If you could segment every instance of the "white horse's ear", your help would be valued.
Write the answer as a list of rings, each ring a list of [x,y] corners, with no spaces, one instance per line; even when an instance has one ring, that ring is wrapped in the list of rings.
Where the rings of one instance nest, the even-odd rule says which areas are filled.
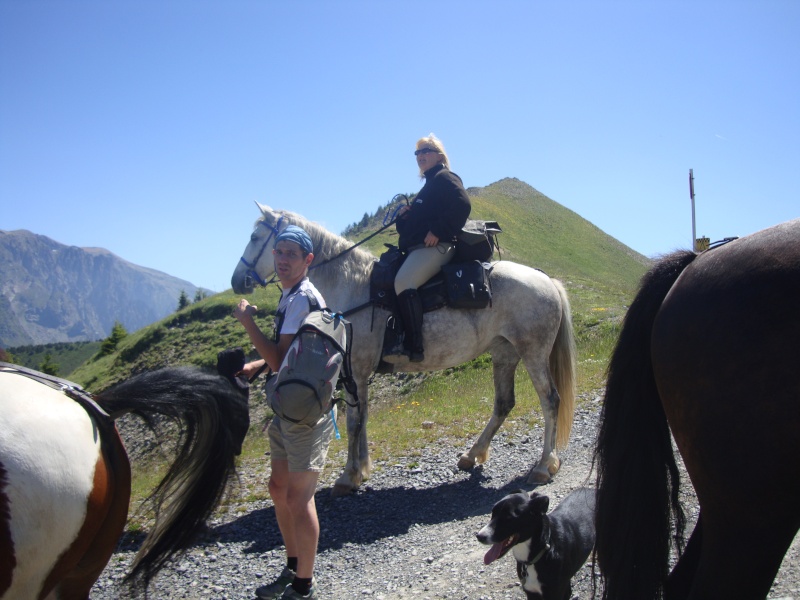
[[[261,213],[265,215],[268,213],[272,213],[274,211],[268,205],[264,205],[259,203],[258,201],[255,201],[255,203],[261,212]]]

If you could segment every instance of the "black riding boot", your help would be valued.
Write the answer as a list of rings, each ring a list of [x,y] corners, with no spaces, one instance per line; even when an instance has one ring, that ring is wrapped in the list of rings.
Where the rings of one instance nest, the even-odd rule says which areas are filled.
[[[422,362],[424,359],[422,334],[423,314],[423,310],[421,297],[416,289],[408,289],[399,294],[397,298],[405,334],[404,339],[405,348],[411,362]]]
[[[403,330],[397,343],[383,354],[382,360],[391,364],[400,364],[408,362],[420,362],[424,359],[422,341],[422,308],[421,299],[416,289],[410,289],[403,292],[397,296],[397,313],[395,317],[399,322],[397,328]]]
[[[409,354],[405,347],[404,342],[405,337],[402,320],[396,308],[396,310],[387,324],[387,336],[391,336],[394,341],[390,348],[386,349],[381,360],[391,364],[401,364],[409,362]],[[392,331],[388,330],[390,327]]]

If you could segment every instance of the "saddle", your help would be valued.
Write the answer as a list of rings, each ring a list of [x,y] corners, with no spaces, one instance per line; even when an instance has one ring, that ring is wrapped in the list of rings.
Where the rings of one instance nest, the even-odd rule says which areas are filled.
[[[457,309],[481,309],[490,306],[492,294],[489,277],[492,267],[491,263],[473,260],[466,262],[452,262],[442,267],[442,270],[417,289],[422,301],[423,312],[430,312],[446,306]],[[373,265],[370,282],[370,299],[372,304],[396,313],[396,294],[394,288],[395,277],[406,256],[396,247],[386,243],[388,249]]]

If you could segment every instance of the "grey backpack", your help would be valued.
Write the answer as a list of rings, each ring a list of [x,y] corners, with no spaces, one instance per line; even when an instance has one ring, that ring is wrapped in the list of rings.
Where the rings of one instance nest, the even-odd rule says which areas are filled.
[[[312,294],[308,294],[312,309],[299,328],[278,371],[267,381],[266,390],[267,398],[274,413],[286,421],[299,424],[312,425],[324,414],[331,410],[333,403],[333,392],[341,374],[346,388],[355,396],[355,384],[350,371],[349,356],[352,328],[342,315],[326,309],[321,309]]]

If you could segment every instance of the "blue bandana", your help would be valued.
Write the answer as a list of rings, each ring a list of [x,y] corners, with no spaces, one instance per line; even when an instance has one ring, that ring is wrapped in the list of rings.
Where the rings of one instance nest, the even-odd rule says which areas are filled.
[[[298,244],[305,253],[313,253],[313,245],[310,236],[300,227],[293,225],[289,225],[276,237],[275,244],[281,241],[290,241]]]

